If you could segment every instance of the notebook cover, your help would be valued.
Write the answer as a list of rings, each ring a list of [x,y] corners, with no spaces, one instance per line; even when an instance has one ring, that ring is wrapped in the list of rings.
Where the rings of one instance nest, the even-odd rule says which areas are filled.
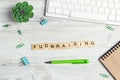
[[[115,80],[120,80],[120,42],[119,42],[115,45],[103,55],[99,58],[99,60],[107,70],[108,70]]]

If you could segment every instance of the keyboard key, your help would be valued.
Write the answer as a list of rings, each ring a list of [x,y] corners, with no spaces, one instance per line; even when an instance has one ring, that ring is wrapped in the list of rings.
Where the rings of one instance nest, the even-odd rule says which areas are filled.
[[[91,1],[91,6],[95,7],[96,5],[96,1],[94,0]]]
[[[100,8],[94,7],[93,10],[94,13],[98,13],[98,9]]]
[[[50,1],[49,6],[54,7],[60,7],[61,9],[62,5],[63,4],[55,2],[51,2]]]
[[[86,6],[90,5],[90,0],[85,0],[85,4],[83,5],[88,5]]]
[[[109,3],[109,8],[113,9],[115,7],[114,3]]]
[[[74,17],[84,19],[96,20],[100,21],[99,20],[103,21],[107,21],[107,16],[102,14],[97,14],[85,12],[81,12],[73,11],[71,13],[71,17],[76,18]]]
[[[103,13],[104,15],[104,8],[99,8],[99,13]]]
[[[114,0],[115,3],[119,3],[120,1],[118,0]]]
[[[77,4],[78,2],[78,0],[73,0],[73,4]]]
[[[75,8],[73,9],[78,10],[80,9],[80,6],[79,5],[75,5]]]
[[[110,13],[110,9],[106,8],[108,9],[105,9],[105,14],[109,15]]]
[[[69,10],[73,10],[74,8],[74,4],[69,4],[68,7]]]
[[[108,7],[108,2],[104,2],[103,5],[103,7]]]
[[[116,16],[112,15],[110,15],[108,19],[111,21],[115,21],[116,20]]]
[[[113,9],[111,9],[111,13],[112,15],[116,15],[116,13],[117,11]]]
[[[86,10],[86,6],[81,6],[81,11],[85,11]]]
[[[116,21],[120,21],[120,16],[117,16]]]
[[[55,13],[55,8],[49,7],[48,10],[49,13]]]
[[[78,3],[84,5],[85,1],[83,0],[79,0]]]
[[[88,7],[87,8],[87,12],[92,12],[93,10],[94,9],[90,6]]]
[[[66,0],[61,0],[59,1],[64,3],[65,1]]]
[[[72,0],[66,0],[67,3],[72,3]]]
[[[62,9],[56,9],[56,13],[61,14],[62,14],[63,10],[62,12]]]
[[[64,10],[63,13],[65,15],[70,15],[70,11],[68,10]]]
[[[118,10],[117,13],[118,17],[120,14],[120,10]]]
[[[63,4],[62,8],[64,9],[68,9],[68,4],[64,3]]]
[[[68,18],[68,16],[66,15],[61,14],[57,14],[53,13],[55,14],[49,13],[50,14],[46,13],[47,16],[49,16],[61,18]]]
[[[98,1],[97,4],[98,7],[101,7],[102,6],[102,2],[100,1]]]
[[[113,2],[113,0],[108,0],[108,2]]]
[[[115,9],[120,9],[120,4],[117,3],[115,6]]]

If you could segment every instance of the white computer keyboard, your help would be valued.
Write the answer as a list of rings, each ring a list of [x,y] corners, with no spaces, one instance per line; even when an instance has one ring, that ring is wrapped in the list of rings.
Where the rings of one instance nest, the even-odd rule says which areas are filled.
[[[108,24],[120,25],[120,0],[47,0],[46,9],[45,15],[48,16],[61,18],[72,19],[76,20],[89,21]]]

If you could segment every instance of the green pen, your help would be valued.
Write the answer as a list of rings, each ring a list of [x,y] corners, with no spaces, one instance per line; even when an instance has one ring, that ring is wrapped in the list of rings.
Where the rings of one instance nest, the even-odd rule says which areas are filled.
[[[75,59],[73,60],[54,60],[46,62],[44,63],[51,64],[88,64],[89,62],[89,60],[87,59]]]

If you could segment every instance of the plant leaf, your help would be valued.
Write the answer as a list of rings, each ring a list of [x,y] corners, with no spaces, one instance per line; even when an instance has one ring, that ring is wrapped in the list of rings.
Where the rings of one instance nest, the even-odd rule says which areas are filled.
[[[29,12],[33,10],[33,6],[31,5],[29,5],[28,8]]]
[[[28,6],[28,2],[24,1],[23,4],[24,6]]]
[[[28,22],[29,20],[29,18],[27,18],[26,17],[25,22]]]
[[[13,6],[12,11],[15,11],[16,9],[16,7],[14,7]]]
[[[23,9],[25,12],[26,14],[28,11],[28,7],[26,5]]]
[[[21,4],[21,2],[18,2],[16,5],[17,8],[20,8]]]
[[[31,19],[34,15],[34,13],[32,11],[30,14],[29,12],[29,16]]]

